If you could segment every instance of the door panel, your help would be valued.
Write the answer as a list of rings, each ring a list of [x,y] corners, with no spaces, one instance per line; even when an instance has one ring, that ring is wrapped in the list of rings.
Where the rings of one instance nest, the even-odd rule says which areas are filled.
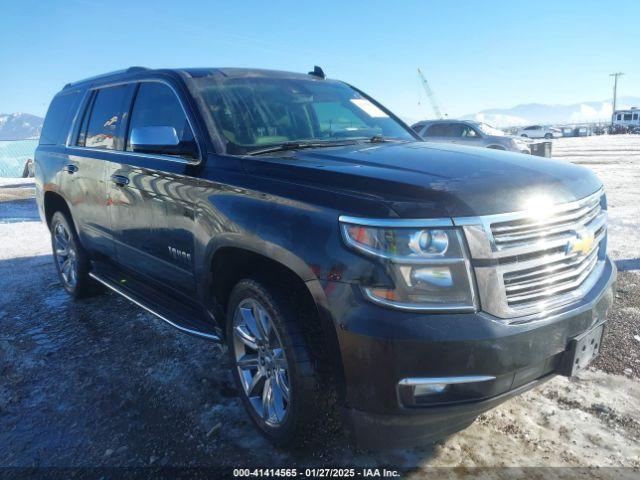
[[[81,243],[92,255],[99,254],[112,257],[116,255],[112,240],[111,222],[107,208],[107,189],[105,182],[106,162],[86,151],[72,153],[69,157],[68,166],[73,165],[76,169],[73,174],[66,170],[62,173],[65,179],[63,189],[66,193],[74,221],[78,230]]]
[[[109,164],[107,172],[110,210],[118,261],[122,266],[155,282],[162,287],[190,296],[196,291],[194,272],[194,255],[195,205],[189,194],[197,187],[199,180],[186,174],[194,170],[193,159],[165,154],[161,151],[140,153],[128,140],[133,130],[160,127],[174,130],[177,142],[194,144],[195,138],[185,110],[174,89],[168,84],[157,81],[142,81],[137,85],[131,110],[127,134],[124,139],[125,151],[120,152],[120,161]]]
[[[117,155],[117,150],[122,148],[122,135],[126,112],[126,106],[130,100],[130,87],[125,85],[96,89],[88,93],[79,119],[80,124],[72,136],[68,149],[69,161],[62,174],[65,178],[65,187],[82,244],[93,256],[97,254],[112,257],[116,254],[113,243],[111,219],[107,208],[106,164],[112,156]]]
[[[197,181],[184,176],[150,168],[130,165],[123,163],[111,163],[109,167],[109,210],[113,224],[118,263],[132,271],[180,292],[188,294],[195,292],[194,267],[194,228],[195,216],[193,203],[187,194],[188,190],[197,186]],[[120,178],[113,179],[114,176],[127,178],[129,183],[123,185]]]

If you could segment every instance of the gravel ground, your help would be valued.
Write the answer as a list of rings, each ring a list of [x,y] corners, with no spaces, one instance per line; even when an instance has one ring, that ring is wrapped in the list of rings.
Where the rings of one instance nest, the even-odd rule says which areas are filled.
[[[0,466],[199,466],[346,465],[369,466],[390,465],[422,471],[431,467],[454,466],[461,468],[504,466],[627,466],[640,468],[640,381],[640,325],[639,184],[640,143],[636,137],[595,137],[555,141],[554,148],[559,160],[590,164],[604,180],[611,207],[611,252],[621,271],[614,309],[609,318],[609,330],[598,361],[576,379],[557,378],[482,415],[471,427],[431,446],[373,454],[355,451],[340,438],[310,452],[277,451],[255,433],[240,404],[222,353],[215,345],[180,333],[117,296],[107,293],[85,301],[71,302],[58,283],[52,262],[47,231],[38,221],[34,202],[21,193],[30,183],[0,182],[0,423]]]

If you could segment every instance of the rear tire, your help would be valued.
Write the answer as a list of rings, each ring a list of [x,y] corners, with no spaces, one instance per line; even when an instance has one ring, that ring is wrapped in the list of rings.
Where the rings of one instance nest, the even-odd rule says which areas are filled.
[[[228,304],[226,334],[232,372],[244,407],[260,433],[277,446],[289,446],[295,441],[298,445],[314,435],[315,431],[312,425],[322,412],[318,400],[321,396],[319,376],[300,327],[294,306],[283,290],[271,282],[253,279],[244,279],[237,283],[231,293]]]
[[[62,286],[72,298],[77,299],[84,298],[97,292],[96,284],[89,276],[90,264],[88,256],[80,243],[72,223],[65,213],[58,211],[52,216],[51,225],[51,237],[54,262]]]

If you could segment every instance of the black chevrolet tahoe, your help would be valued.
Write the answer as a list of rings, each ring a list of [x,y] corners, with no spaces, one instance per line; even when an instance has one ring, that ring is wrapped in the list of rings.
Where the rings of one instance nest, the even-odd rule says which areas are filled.
[[[557,374],[572,376],[598,353],[617,272],[607,254],[606,198],[600,180],[588,170],[568,163],[493,150],[424,143],[403,121],[363,92],[343,82],[327,79],[319,67],[308,74],[233,68],[164,69],[132,68],[68,84],[52,100],[44,124],[35,160],[37,203],[51,234],[54,258],[61,284],[75,300],[107,287],[183,332],[226,344],[240,399],[258,430],[278,446],[295,444],[330,418],[339,418],[362,448],[399,447],[436,439],[469,426],[479,414]]]

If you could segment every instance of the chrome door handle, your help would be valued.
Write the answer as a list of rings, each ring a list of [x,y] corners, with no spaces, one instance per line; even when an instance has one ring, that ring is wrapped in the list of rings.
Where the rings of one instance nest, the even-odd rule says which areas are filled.
[[[123,187],[129,184],[129,180],[130,179],[125,176],[119,175],[112,175],[111,178],[112,182],[115,183],[116,186]]]
[[[67,173],[72,174],[78,171],[78,166],[74,164],[69,164],[65,166],[65,171],[66,169]]]

